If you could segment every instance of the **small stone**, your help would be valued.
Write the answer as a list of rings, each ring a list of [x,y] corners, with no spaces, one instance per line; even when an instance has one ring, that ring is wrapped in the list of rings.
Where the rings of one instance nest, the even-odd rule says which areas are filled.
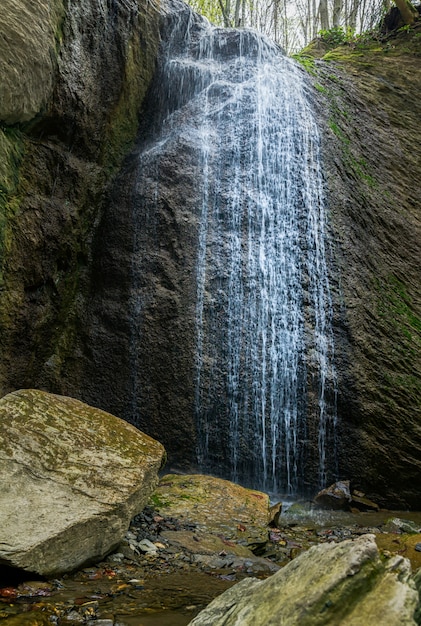
[[[108,561],[115,562],[113,563],[118,563],[124,560],[124,554],[119,552],[119,553],[112,554],[108,557]]]
[[[82,623],[85,621],[83,616],[80,615],[76,610],[72,610],[63,618],[65,621],[70,622]]]
[[[414,547],[416,551],[421,552],[421,543],[416,543]]]
[[[385,530],[388,532],[394,532],[410,534],[416,534],[420,532],[419,525],[411,521],[398,518],[392,518],[387,520],[385,524]]]
[[[138,542],[137,546],[141,551],[146,553],[149,554],[155,554],[159,551],[158,550],[157,546],[147,539],[143,539],[142,541]]]
[[[277,527],[279,524],[279,519],[282,512],[282,502],[279,502],[274,505],[270,507],[269,514],[269,526],[273,527]]]
[[[125,538],[128,540],[136,540],[137,537],[136,536],[133,532],[129,531],[127,531],[125,535]]]

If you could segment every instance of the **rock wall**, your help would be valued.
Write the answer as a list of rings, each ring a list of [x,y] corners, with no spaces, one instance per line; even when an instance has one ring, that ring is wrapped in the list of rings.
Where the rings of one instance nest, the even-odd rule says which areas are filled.
[[[421,147],[419,126],[421,77],[418,66],[421,52],[421,29],[419,25],[411,32],[396,33],[381,41],[367,41],[359,45],[341,47],[328,52],[312,67],[319,105],[319,118],[324,127],[324,155],[337,275],[335,300],[336,322],[336,357],[338,368],[339,464],[341,477],[351,478],[354,487],[359,487],[382,505],[419,508],[419,482],[421,471],[420,388],[421,372],[421,310],[420,287],[421,265],[420,242],[421,238],[419,184],[421,173]],[[320,55],[316,45],[310,53]]]
[[[196,342],[194,325],[196,286],[195,270],[199,229],[196,181],[201,174],[198,153],[179,142],[158,164],[145,160],[141,173],[138,166],[139,154],[153,132],[151,127],[159,117],[162,83],[158,72],[145,103],[137,143],[110,189],[93,242],[93,261],[86,307],[80,307],[81,331],[79,337],[81,350],[77,358],[81,373],[76,376],[71,362],[66,364],[65,392],[74,395],[82,394],[84,401],[103,408],[130,421],[165,445],[171,461],[186,469],[195,464],[195,430],[193,409],[195,352]],[[163,38],[170,36],[170,24],[177,20],[186,27],[192,15],[188,6],[176,0],[167,5],[161,16],[161,32]],[[156,170],[159,166],[159,194],[155,199],[153,190],[157,188]],[[143,176],[148,180],[144,185],[139,178]]]
[[[134,337],[130,319],[138,295],[132,287],[133,202],[136,180],[130,156],[126,161],[121,176],[116,176],[138,130],[140,108],[153,76],[159,40],[159,20],[167,15],[145,0],[77,0],[22,2],[7,0],[0,16],[0,42],[7,41],[8,56],[0,49],[3,93],[0,118],[0,395],[22,387],[37,387],[74,396],[123,417],[134,418],[142,429],[164,442],[172,458],[187,465],[195,459],[190,346],[180,352],[173,339],[186,336],[194,305],[191,278],[198,226],[193,217],[175,216],[170,195],[186,181],[175,160],[164,163],[161,173],[168,192],[147,233],[138,228],[147,245],[148,237],[162,240],[162,252],[174,269],[173,273],[164,272],[160,257],[150,258],[144,274],[153,286],[149,301],[141,303],[146,322],[143,353],[135,366],[141,374],[137,381],[130,375],[133,365],[130,347]],[[421,470],[420,401],[420,236],[418,183],[421,173],[419,75],[420,28],[384,40],[331,51],[311,68],[320,120],[324,130],[324,151],[332,233],[338,403],[339,474],[382,504],[419,507],[419,481]],[[130,399],[134,393],[148,400],[148,409],[134,415]],[[147,115],[143,114],[139,142],[147,134]],[[182,19],[183,5],[174,3]],[[156,91],[151,105],[160,101]]]
[[[94,227],[100,213],[105,191],[137,133],[139,112],[154,71],[159,40],[159,13],[155,4],[145,1],[95,0],[18,2],[7,0],[0,17],[0,40],[7,48],[7,55],[2,55],[2,103],[0,107],[0,339],[1,345],[0,392],[34,385],[57,391],[66,386],[63,364],[71,353],[72,381],[77,375],[80,343],[76,341],[80,325],[78,310],[83,307],[84,284],[91,257],[91,244]],[[78,386],[76,396],[84,395]]]
[[[1,26],[2,36],[0,43],[0,70],[2,78],[0,89],[0,119],[9,124],[28,121],[35,117],[51,97],[53,88],[57,54],[60,43],[60,29],[64,13],[63,0],[24,0],[18,4],[15,0],[5,0],[2,4]]]

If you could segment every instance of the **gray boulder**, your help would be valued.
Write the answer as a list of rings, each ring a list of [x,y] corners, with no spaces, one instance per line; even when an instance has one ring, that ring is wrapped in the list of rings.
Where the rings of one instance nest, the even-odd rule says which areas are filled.
[[[0,564],[50,576],[73,570],[85,563],[100,559],[118,545],[125,533],[133,516],[142,510],[157,483],[157,474],[166,455],[162,445],[122,420],[71,398],[57,396],[34,390],[22,390],[10,394],[0,399],[0,475],[2,487],[0,494]]]
[[[418,595],[411,577],[409,561],[398,555],[384,562],[380,558],[373,535],[365,535],[354,541],[348,540],[338,544],[332,543],[316,545],[298,557],[278,572],[266,580],[246,579],[217,598],[190,622],[190,626],[264,626],[284,624],[291,626],[367,626],[375,623],[384,626],[415,626],[414,613],[417,607]]]

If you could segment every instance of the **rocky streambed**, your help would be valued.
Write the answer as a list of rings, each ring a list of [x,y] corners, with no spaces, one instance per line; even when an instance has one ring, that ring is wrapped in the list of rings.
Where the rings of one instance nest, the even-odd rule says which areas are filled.
[[[413,626],[421,623],[419,595],[421,584],[421,514],[399,514],[381,511],[360,492],[351,491],[348,481],[338,482],[316,496],[317,506],[347,507],[351,512],[317,510],[310,502],[276,503],[271,508],[268,495],[209,475],[168,474],[157,479],[166,455],[163,446],[120,419],[73,399],[34,390],[20,390],[0,399],[0,474],[3,478],[0,500],[0,626],[75,626],[81,623],[90,626],[231,626],[266,626],[271,623],[304,626],[363,626],[380,623],[384,626]],[[373,508],[372,513],[357,511],[357,507]]]
[[[82,624],[93,626],[181,626],[187,624],[216,597],[245,578],[267,579],[316,545],[358,542],[362,536],[374,535],[382,561],[390,557],[409,558],[414,572],[421,567],[421,513],[393,512],[384,511],[351,513],[314,510],[308,502],[284,504],[284,511],[268,526],[265,522],[268,500],[266,495],[244,489],[226,481],[205,476],[168,475],[164,477],[143,512],[134,518],[124,539],[113,553],[99,563],[52,580],[21,580],[3,577],[0,590],[0,620],[5,626],[55,624],[59,626]],[[316,579],[308,593],[318,584]]]

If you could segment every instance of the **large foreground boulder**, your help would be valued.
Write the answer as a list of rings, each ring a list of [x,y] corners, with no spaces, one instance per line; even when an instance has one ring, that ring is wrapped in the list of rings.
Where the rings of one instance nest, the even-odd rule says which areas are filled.
[[[373,535],[365,535],[354,541],[348,540],[339,544],[331,543],[314,546],[271,577],[263,581],[245,579],[218,597],[203,611],[190,622],[190,626],[263,626],[283,624],[290,626],[367,626],[375,623],[384,626],[415,626],[414,614],[417,606],[418,596],[410,576],[410,563],[401,556],[395,556],[384,562],[380,558]]]
[[[157,474],[166,455],[163,446],[122,420],[71,398],[57,396],[34,390],[22,390],[10,394],[0,399],[0,475],[2,487],[0,491],[0,565],[10,566],[49,576],[73,570],[83,564],[100,558],[117,546],[123,537],[133,516],[142,510],[158,481]]]

